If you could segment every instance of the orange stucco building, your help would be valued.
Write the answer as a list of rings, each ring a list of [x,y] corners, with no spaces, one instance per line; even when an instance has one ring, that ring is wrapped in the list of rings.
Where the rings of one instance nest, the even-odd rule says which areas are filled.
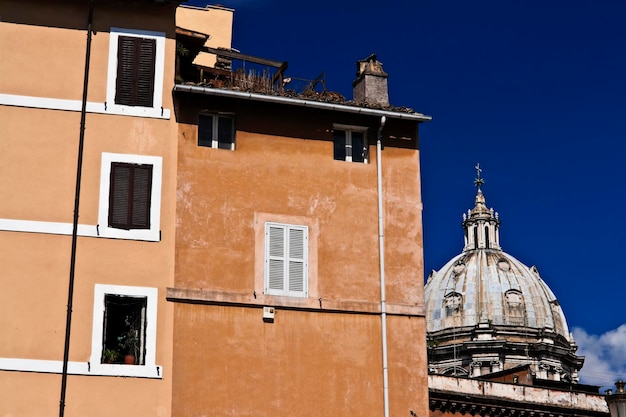
[[[423,269],[418,124],[431,119],[419,113],[397,109],[387,102],[386,75],[375,55],[357,64],[358,72],[354,87],[356,104],[328,92],[297,94],[280,87],[289,80],[281,71],[287,66],[277,61],[274,73],[263,79],[248,77],[241,71],[205,68],[192,83],[178,82],[174,90],[178,137],[175,281],[166,296],[174,307],[173,416],[219,415],[224,416],[276,415],[287,416],[387,415],[428,414],[422,273]],[[381,303],[381,252],[384,256],[385,302]],[[234,61],[252,59],[229,50],[223,54]],[[379,137],[385,150],[376,151]],[[381,195],[382,213],[377,207]]]
[[[3,0],[0,6],[0,182],[0,416],[59,416],[70,270],[74,269],[73,301],[64,411],[70,416],[170,416],[171,408],[173,306],[165,301],[165,289],[173,284],[175,228],[176,127],[171,93],[174,83],[176,1],[91,1],[85,1]],[[74,208],[84,84],[86,89],[83,160],[75,261],[71,267]],[[89,42],[90,48],[88,82],[84,71]],[[123,362],[126,353],[133,353],[128,365]],[[93,28],[88,42],[88,24]]]

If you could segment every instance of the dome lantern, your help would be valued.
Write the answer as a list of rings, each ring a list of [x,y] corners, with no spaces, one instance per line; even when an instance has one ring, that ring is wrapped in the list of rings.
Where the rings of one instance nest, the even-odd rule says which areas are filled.
[[[500,223],[498,214],[494,212],[493,208],[488,209],[485,203],[485,198],[480,187],[484,184],[484,180],[481,176],[482,169],[478,163],[475,168],[477,171],[477,178],[473,181],[477,188],[477,194],[475,198],[475,205],[472,210],[468,210],[468,214],[463,216],[463,226],[465,233],[464,235],[465,239],[464,251],[468,251],[480,249],[486,249],[501,250],[499,242],[499,225]]]

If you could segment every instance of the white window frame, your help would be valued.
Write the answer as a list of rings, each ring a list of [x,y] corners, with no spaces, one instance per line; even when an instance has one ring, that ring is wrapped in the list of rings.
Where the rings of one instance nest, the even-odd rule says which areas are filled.
[[[306,298],[309,292],[308,285],[308,280],[309,238],[308,227],[303,225],[297,225],[281,223],[265,222],[264,270],[264,293],[270,295],[297,297]],[[283,275],[283,287],[281,290],[275,289],[270,289],[269,280],[269,263],[271,258],[270,253],[270,227],[274,227],[283,229],[285,238],[284,243],[284,250],[282,258],[285,261]],[[292,259],[300,261],[300,258],[293,258],[289,256],[289,243],[288,241],[289,231],[294,229],[303,231],[303,259],[301,259],[303,266],[303,291],[293,291],[289,289],[289,275],[288,271],[289,265],[289,261]]]
[[[198,145],[201,146],[207,147],[209,146],[199,145],[199,140],[200,132],[199,127],[200,117],[211,117],[212,121],[212,142],[210,148],[219,149],[219,144],[218,137],[219,133],[218,129],[219,123],[218,118],[221,117],[228,118],[231,120],[232,130],[232,140],[230,148],[231,152],[235,150],[235,141],[236,135],[234,114],[230,113],[223,113],[201,112],[198,116]]]
[[[337,124],[333,124],[333,131],[338,130],[345,131],[346,137],[346,148],[345,155],[346,153],[345,162],[352,162],[352,150],[353,152],[352,143],[352,132],[358,132],[363,133],[363,145],[366,152],[363,162],[358,161],[357,163],[369,164],[368,158],[369,154],[368,150],[369,148],[367,133],[369,128],[360,126]],[[347,150],[350,149],[350,152]]]
[[[90,359],[90,372],[102,375],[121,376],[136,376],[153,377],[156,371],[160,373],[160,369],[156,364],[156,345],[157,311],[158,289],[151,287],[141,287],[114,285],[95,284],[94,292],[92,338],[92,347]],[[147,298],[146,313],[145,354],[144,365],[111,364],[101,363],[103,342],[105,299],[105,295],[114,295],[136,297],[143,297]]]
[[[104,152],[101,159],[101,170],[99,204],[98,222],[97,231],[99,237],[153,241],[160,241],[160,215],[161,199],[162,177],[162,157],[140,155],[108,153]],[[152,176],[151,201],[150,212],[150,229],[135,229],[127,230],[108,227],[109,209],[110,175],[112,162],[118,162],[136,164],[148,164],[153,166]]]
[[[112,27],[110,30],[109,51],[107,81],[106,102],[107,110],[118,114],[123,114],[133,116],[156,117],[160,117],[164,116],[163,101],[163,87],[165,55],[165,42],[166,38],[164,32],[159,32],[131,29],[127,29]],[[118,40],[120,36],[152,39],[156,40],[153,104],[153,107],[147,107],[120,105],[115,103],[116,84],[118,65],[117,59],[118,53]]]

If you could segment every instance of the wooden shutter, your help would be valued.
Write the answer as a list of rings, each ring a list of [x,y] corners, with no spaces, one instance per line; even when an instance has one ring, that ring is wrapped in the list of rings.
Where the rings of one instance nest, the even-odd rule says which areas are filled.
[[[150,212],[151,192],[152,170],[152,165],[135,165],[134,169],[131,220],[130,228],[143,229],[150,229]]]
[[[143,165],[113,162],[111,165],[109,199],[109,227],[124,229],[150,229],[150,208],[152,177],[152,165]]]
[[[115,102],[117,104],[134,106],[153,107],[155,63],[156,51],[156,40],[137,37],[119,36],[118,41],[118,61]]]
[[[110,181],[109,204],[109,227],[129,229],[129,223],[130,203],[129,199],[130,189],[130,184],[131,168],[129,164],[117,163],[111,163]]]

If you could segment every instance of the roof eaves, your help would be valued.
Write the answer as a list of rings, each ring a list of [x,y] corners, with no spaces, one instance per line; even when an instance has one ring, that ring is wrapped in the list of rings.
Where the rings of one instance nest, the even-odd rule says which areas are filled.
[[[410,120],[418,122],[432,121],[432,117],[419,113],[410,113],[404,112],[370,108],[356,105],[352,105],[332,103],[281,96],[270,95],[239,91],[209,87],[205,87],[192,85],[176,84],[174,88],[174,92],[182,92],[245,99],[256,101],[267,102],[313,108],[375,116],[383,116],[395,119]]]

